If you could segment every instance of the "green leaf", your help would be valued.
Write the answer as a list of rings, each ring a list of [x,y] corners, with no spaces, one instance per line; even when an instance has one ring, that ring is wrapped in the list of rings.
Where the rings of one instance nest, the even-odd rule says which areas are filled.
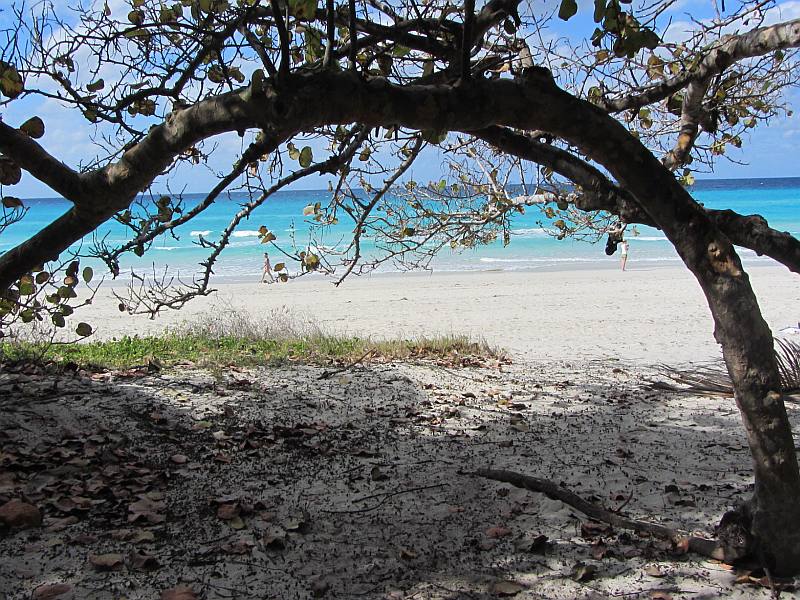
[[[311,147],[305,146],[301,151],[299,155],[299,162],[301,167],[305,168],[309,167],[312,163],[313,159],[313,153]]]
[[[103,89],[105,85],[103,77],[96,81],[87,85],[87,91],[94,93],[99,91]]]
[[[77,325],[76,330],[77,334],[82,337],[86,337],[92,334],[92,327],[88,323],[82,322]]]
[[[303,259],[303,263],[307,270],[311,271],[317,269],[320,265],[320,260],[317,255],[312,253],[308,253]]]
[[[217,65],[213,65],[208,71],[207,76],[209,80],[214,83],[220,83],[224,82],[224,74],[221,68]]]
[[[594,23],[600,23],[603,19],[606,12],[606,0],[594,0]]]
[[[93,108],[87,108],[83,113],[84,117],[88,120],[93,123],[97,122],[99,118],[97,110]]]
[[[59,328],[63,328],[65,325],[65,320],[64,316],[58,313],[54,313],[51,318],[54,325]]]
[[[323,56],[321,39],[322,41],[322,32],[312,27],[307,26],[304,33],[305,45],[305,60],[310,63],[319,59]]]
[[[422,138],[423,140],[432,144],[440,144],[446,139],[448,131],[438,131],[430,129],[428,130],[422,130]]]
[[[289,0],[288,5],[290,14],[299,20],[313,20],[316,14],[317,4],[317,0]]]
[[[45,127],[44,123],[40,117],[34,116],[29,119],[22,124],[19,129],[33,139],[38,139],[44,136],[45,131]]]
[[[577,13],[578,7],[576,0],[562,0],[561,3],[558,14],[559,18],[565,21],[569,20],[573,16]]]
[[[29,296],[35,294],[36,288],[33,277],[29,275],[25,275],[19,279],[18,288],[19,294],[25,296]]]
[[[0,63],[0,92],[10,99],[14,99],[20,95],[24,86],[22,77],[14,66],[1,60]]]
[[[88,266],[83,269],[82,274],[83,279],[85,283],[89,283],[92,280],[93,276],[93,270],[92,268]]]
[[[233,66],[228,68],[228,72],[230,77],[238,83],[242,84],[246,79],[244,75],[238,67]]]
[[[21,179],[22,173],[20,168],[14,161],[7,157],[0,155],[0,184],[5,185],[16,185]]]
[[[6,196],[2,198],[2,205],[6,208],[10,209],[19,208],[25,207],[20,199],[12,196]]]
[[[130,23],[137,27],[141,25],[144,21],[145,15],[144,11],[140,10],[133,10],[128,13],[128,19]]]

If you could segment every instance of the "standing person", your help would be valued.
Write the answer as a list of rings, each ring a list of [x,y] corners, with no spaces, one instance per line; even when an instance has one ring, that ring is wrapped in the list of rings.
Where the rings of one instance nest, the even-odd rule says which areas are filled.
[[[274,276],[272,270],[268,253],[264,253],[264,262],[262,278],[261,283],[267,283],[267,277],[270,283],[274,282]]]
[[[620,252],[621,270],[624,271],[626,270],[626,266],[628,255],[629,245],[628,241],[623,239],[619,244]]]

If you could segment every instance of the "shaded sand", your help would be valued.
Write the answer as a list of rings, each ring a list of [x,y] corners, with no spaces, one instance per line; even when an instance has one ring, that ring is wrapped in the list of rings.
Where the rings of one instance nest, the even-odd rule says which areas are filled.
[[[323,278],[306,278],[283,284],[220,283],[212,297],[196,299],[179,312],[168,311],[155,320],[120,313],[107,287],[101,291],[90,316],[100,338],[157,332],[168,326],[199,317],[232,311],[262,317],[281,307],[320,325],[324,331],[385,338],[457,333],[484,339],[518,356],[530,359],[575,358],[616,358],[648,364],[663,362],[676,364],[712,359],[721,355],[713,338],[713,324],[707,304],[696,281],[685,268],[644,268],[633,263],[629,272],[607,269],[548,272],[499,272],[383,275],[348,279],[339,289]],[[781,267],[757,267],[749,270],[765,317],[774,332],[800,321],[800,278]]]
[[[668,543],[593,524],[565,504],[469,474],[483,467],[507,468],[550,479],[611,509],[623,506],[625,513],[709,536],[723,512],[750,491],[750,460],[733,401],[666,394],[649,389],[647,369],[599,363],[551,361],[545,365],[455,370],[427,364],[376,364],[323,380],[321,368],[226,369],[218,374],[184,367],[174,372],[135,378],[105,375],[47,378],[34,374],[0,374],[0,434],[2,465],[0,500],[23,497],[44,513],[44,527],[14,532],[0,540],[0,598],[28,600],[40,585],[62,584],[74,600],[154,600],[164,591],[183,584],[204,600],[284,598],[446,599],[515,597],[519,600],[629,598],[662,599],[769,598],[769,591],[718,562],[683,554]],[[789,409],[796,426],[799,414],[794,405]]]
[[[652,388],[656,362],[683,363],[716,357],[711,320],[696,283],[683,269],[415,275],[352,280],[337,290],[325,281],[304,280],[285,285],[227,284],[216,295],[155,321],[120,314],[106,289],[90,316],[101,337],[157,332],[167,326],[233,309],[260,318],[272,314],[305,316],[328,331],[384,337],[461,333],[481,337],[510,351],[512,365],[488,361],[482,369],[427,363],[357,365],[326,379],[324,368],[294,364],[245,370],[229,364],[208,372],[186,363],[166,372],[45,374],[30,368],[0,372],[0,503],[20,499],[37,506],[44,518],[43,527],[0,532],[0,599],[151,600],[180,585],[192,591],[184,600],[241,600],[326,598],[400,600],[515,599],[540,600],[770,598],[760,576],[682,552],[671,544],[594,524],[564,503],[471,475],[479,468],[509,469],[553,481],[607,508],[709,537],[722,514],[752,491],[751,461],[738,413],[732,399],[696,397]],[[776,330],[798,322],[800,284],[783,269],[762,268],[751,271],[768,323]],[[800,425],[798,405],[787,406],[796,431]]]

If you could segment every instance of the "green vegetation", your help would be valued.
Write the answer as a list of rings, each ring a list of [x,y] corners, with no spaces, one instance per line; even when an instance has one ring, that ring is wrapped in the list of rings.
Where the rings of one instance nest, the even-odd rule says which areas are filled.
[[[279,328],[249,321],[237,317],[171,330],[158,337],[124,337],[117,340],[64,344],[18,340],[0,344],[0,358],[10,361],[26,360],[49,361],[60,363],[71,362],[87,368],[125,369],[150,363],[155,359],[165,367],[189,361],[200,366],[246,366],[272,364],[294,361],[318,364],[364,360],[397,360],[418,358],[441,359],[459,363],[468,357],[483,359],[500,358],[500,353],[483,342],[475,341],[463,336],[441,336],[433,338],[378,340],[327,334],[313,327],[283,326]]]

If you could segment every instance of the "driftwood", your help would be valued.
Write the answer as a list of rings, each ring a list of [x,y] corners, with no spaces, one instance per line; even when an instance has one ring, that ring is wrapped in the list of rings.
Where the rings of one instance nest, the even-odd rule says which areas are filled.
[[[670,541],[676,546],[700,555],[731,563],[738,561],[752,554],[752,540],[748,532],[749,526],[749,515],[745,507],[725,514],[717,531],[717,539],[702,538],[680,530],[653,523],[627,518],[619,513],[606,509],[591,502],[549,480],[533,477],[506,470],[482,469],[472,473],[477,476],[505,483],[545,495],[549,498],[563,502],[594,520],[606,523],[613,526]]]

